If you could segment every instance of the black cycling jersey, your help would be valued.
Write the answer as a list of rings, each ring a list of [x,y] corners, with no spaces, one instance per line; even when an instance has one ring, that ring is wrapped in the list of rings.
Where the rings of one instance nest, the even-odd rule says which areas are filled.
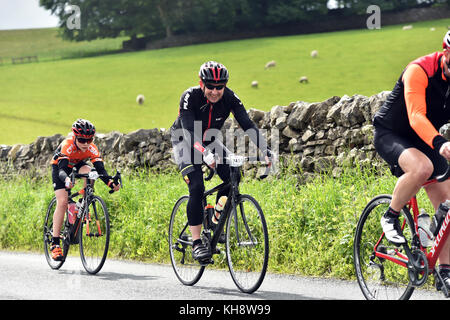
[[[251,139],[265,155],[269,153],[266,141],[262,136],[256,126],[250,119],[241,101],[235,93],[230,89],[225,86],[223,97],[216,103],[210,103],[205,96],[199,85],[188,89],[183,93],[180,100],[179,115],[171,127],[172,137],[172,142],[175,146],[179,142],[180,134],[176,137],[173,132],[177,129],[182,129],[183,141],[187,142],[192,150],[200,151],[204,148],[211,142],[208,136],[208,130],[215,129],[220,130],[231,112],[244,131],[254,129],[253,134],[249,134]],[[201,123],[201,130],[194,130],[195,122]],[[190,161],[184,161],[184,164],[178,163],[182,171]],[[185,176],[188,172],[182,172]]]

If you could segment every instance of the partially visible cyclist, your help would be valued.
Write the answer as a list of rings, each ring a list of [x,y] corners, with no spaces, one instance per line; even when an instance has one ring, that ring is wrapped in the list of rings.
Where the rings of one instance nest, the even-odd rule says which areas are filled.
[[[230,181],[230,174],[229,165],[216,163],[214,155],[210,149],[212,145],[218,146],[218,141],[211,143],[212,137],[218,139],[217,131],[221,129],[225,121],[231,113],[245,132],[249,134],[250,138],[262,152],[267,163],[271,165],[270,154],[266,141],[256,126],[249,118],[241,101],[233,91],[226,86],[229,79],[229,72],[225,66],[215,61],[209,61],[201,65],[199,72],[199,86],[189,88],[181,96],[178,117],[171,128],[171,138],[173,146],[175,160],[188,187],[190,196],[187,206],[187,218],[193,241],[192,257],[196,260],[201,260],[209,258],[211,254],[201,240],[201,235],[203,216],[202,197],[205,190],[202,169],[202,160],[209,166],[215,169],[220,178],[225,182]],[[217,200],[222,196],[228,194],[229,190],[223,190],[217,194]]]
[[[405,244],[406,240],[402,233],[399,223],[399,213],[411,197],[415,195],[427,180],[437,175],[444,173],[448,166],[447,161],[450,161],[450,143],[438,132],[439,128],[450,120],[450,30],[443,38],[443,51],[430,54],[419,58],[409,63],[402,73],[386,101],[374,117],[374,125],[375,129],[374,140],[375,147],[380,156],[389,164],[393,174],[399,178],[393,192],[390,207],[381,219],[381,224],[387,239],[395,245]],[[440,204],[450,197],[450,180],[425,187],[428,196],[436,211]],[[440,271],[446,285],[450,290],[450,239],[448,239],[439,257]]]
[[[68,193],[66,189],[71,189],[73,186],[69,176],[73,167],[77,168],[78,172],[84,174],[89,172],[92,168],[85,162],[89,159],[97,171],[101,175],[108,175],[103,163],[99,150],[93,142],[93,139],[96,131],[94,126],[90,121],[83,119],[77,119],[72,126],[72,131],[67,138],[57,148],[51,161],[53,186],[57,202],[53,218],[53,231],[52,244],[50,249],[52,253],[52,258],[57,261],[61,260],[63,256],[60,244],[60,230],[64,219],[64,215],[68,205]],[[120,184],[116,185],[113,180],[106,177],[101,177],[102,181],[109,187],[115,191],[120,190]]]

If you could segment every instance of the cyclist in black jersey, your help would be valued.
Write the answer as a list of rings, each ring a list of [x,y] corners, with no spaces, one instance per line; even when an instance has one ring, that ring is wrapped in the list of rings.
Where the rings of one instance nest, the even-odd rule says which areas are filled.
[[[222,152],[218,148],[221,144],[221,137],[220,130],[231,112],[241,127],[262,152],[267,163],[271,164],[270,153],[266,141],[256,126],[249,118],[241,101],[235,93],[226,86],[229,78],[228,69],[223,65],[214,61],[210,61],[201,65],[199,73],[199,86],[189,88],[182,95],[180,101],[179,114],[171,128],[171,137],[175,160],[188,186],[190,195],[187,207],[188,221],[194,244],[192,254],[194,259],[201,260],[210,257],[210,253],[200,238],[203,218],[202,197],[205,190],[201,166],[203,161],[209,166],[215,169],[220,178],[225,182],[230,180],[228,164],[217,164],[213,151]],[[218,193],[217,198],[228,194],[228,189]]]

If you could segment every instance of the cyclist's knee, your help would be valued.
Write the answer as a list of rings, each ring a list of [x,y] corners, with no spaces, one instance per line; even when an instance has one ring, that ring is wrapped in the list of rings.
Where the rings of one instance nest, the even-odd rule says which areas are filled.
[[[81,174],[86,174],[90,172],[91,168],[89,165],[82,165],[84,166],[80,167],[79,172]]]

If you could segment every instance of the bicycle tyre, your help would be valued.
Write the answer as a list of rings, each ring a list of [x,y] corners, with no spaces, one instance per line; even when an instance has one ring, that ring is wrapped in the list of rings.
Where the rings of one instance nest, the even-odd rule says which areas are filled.
[[[63,265],[68,254],[69,248],[70,247],[68,235],[68,230],[67,213],[66,218],[63,223],[62,228],[60,235],[63,246],[63,257],[62,261],[56,261],[51,257],[51,253],[50,249],[52,241],[53,231],[53,217],[56,206],[56,197],[53,197],[50,202],[47,208],[46,215],[44,222],[43,229],[43,233],[44,251],[47,262],[52,269],[57,270]]]
[[[91,274],[95,274],[99,272],[105,263],[109,247],[110,233],[110,228],[109,213],[106,205],[103,199],[98,196],[94,196],[88,206],[88,212],[85,216],[82,222],[82,225],[79,231],[79,244],[81,261],[86,271]],[[101,213],[99,210],[101,207]]]
[[[250,294],[256,291],[261,285],[263,281],[267,270],[269,255],[269,243],[267,226],[263,212],[258,202],[251,195],[240,195],[234,208],[228,218],[226,232],[226,251],[227,261],[230,273],[234,282],[241,292]]]
[[[380,242],[377,247],[379,251],[394,256],[399,251],[403,251],[402,247],[397,247],[393,245],[383,236],[381,241],[380,238],[383,233],[380,221],[381,217],[386,211],[390,204],[392,198],[391,195],[383,194],[372,199],[365,207],[359,219],[356,230],[354,240],[354,266],[357,280],[363,294],[367,300],[408,300],[411,296],[415,288],[411,284],[408,275],[408,269],[393,262],[383,258],[376,257],[374,249],[378,241]],[[401,210],[400,221],[400,226],[406,221],[403,233],[410,246],[414,231],[414,221],[408,209],[405,207]]]
[[[186,206],[190,196],[183,196],[178,199],[173,208],[170,219],[169,228],[169,235],[168,240],[171,263],[174,271],[177,277],[182,284],[189,286],[196,284],[200,279],[205,269],[206,268],[192,258],[191,249],[191,245],[187,244],[189,241],[192,242],[187,222]]]

